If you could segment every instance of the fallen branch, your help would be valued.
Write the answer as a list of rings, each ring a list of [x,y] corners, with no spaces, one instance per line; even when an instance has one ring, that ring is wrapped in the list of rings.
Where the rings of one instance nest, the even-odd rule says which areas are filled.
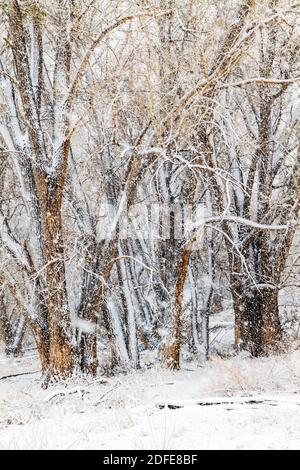
[[[172,410],[181,409],[187,406],[202,406],[200,407],[208,406],[235,405],[239,406],[244,405],[252,405],[250,406],[259,405],[265,405],[274,407],[279,405],[279,401],[271,399],[260,398],[254,399],[256,398],[243,398],[241,399],[216,399],[197,401],[178,402],[162,403],[157,403],[156,406],[160,409],[168,409]],[[299,406],[298,402],[295,404]]]
[[[30,375],[42,372],[39,369],[38,371],[26,372],[22,373],[14,374],[9,375],[0,377],[0,380],[5,380],[11,378],[17,377],[19,376]]]
[[[60,396],[64,397],[68,395],[72,395],[78,393],[79,395],[80,393],[81,399],[86,392],[87,394],[86,390],[81,387],[75,387],[75,388],[68,390],[62,390],[56,391],[51,394],[46,398],[45,397],[44,402],[49,402],[55,398]]]

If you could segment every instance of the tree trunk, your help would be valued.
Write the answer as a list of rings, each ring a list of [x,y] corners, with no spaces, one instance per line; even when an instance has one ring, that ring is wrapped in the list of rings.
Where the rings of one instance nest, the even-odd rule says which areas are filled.
[[[83,333],[80,340],[80,367],[81,371],[85,374],[91,375],[92,377],[96,377],[98,365],[97,350],[97,337],[96,333],[91,334],[91,333],[87,334]]]
[[[80,368],[82,372],[96,377],[98,363],[97,356],[97,339],[96,334],[97,320],[103,291],[102,284],[99,287],[99,281],[98,277],[99,265],[98,261],[99,255],[99,250],[95,239],[91,239],[87,249],[87,254],[85,259],[83,277],[81,291],[81,298],[77,314],[79,319],[89,322],[93,328],[91,332],[83,331],[79,327],[77,330],[77,338],[79,361]]]
[[[74,367],[74,349],[72,346],[72,329],[71,325],[65,274],[64,247],[62,228],[62,190],[59,182],[54,181],[52,187],[46,180],[45,174],[39,179],[37,187],[40,201],[42,224],[42,237],[44,253],[46,288],[45,296],[46,300],[49,334],[49,373],[51,377],[67,377],[72,375]]]
[[[12,352],[15,357],[22,354],[22,347],[27,325],[26,319],[21,313],[20,316],[16,322],[15,326],[14,327],[14,332],[12,344]]]
[[[173,299],[170,316],[170,322],[169,337],[163,353],[165,366],[170,369],[177,370],[180,368],[180,358],[181,338],[182,308],[183,292],[188,270],[192,247],[194,240],[192,240],[182,248],[179,261],[177,267],[177,275]]]
[[[235,342],[237,349],[246,350],[250,352],[253,357],[258,357],[267,354],[277,348],[282,336],[282,331],[279,318],[278,297],[278,291],[274,289],[270,289],[262,288],[261,290],[255,289],[252,291],[245,289],[235,287],[234,294],[235,330]]]
[[[2,294],[0,294],[0,339],[4,344],[4,346],[5,354],[9,355],[12,354],[12,345],[13,341],[12,330],[10,322],[7,313],[5,304],[4,299]]]
[[[39,328],[36,324],[32,323],[30,326],[34,337],[38,352],[42,370],[42,374],[44,378],[44,385],[46,388],[50,380],[49,367],[49,337],[47,328]]]

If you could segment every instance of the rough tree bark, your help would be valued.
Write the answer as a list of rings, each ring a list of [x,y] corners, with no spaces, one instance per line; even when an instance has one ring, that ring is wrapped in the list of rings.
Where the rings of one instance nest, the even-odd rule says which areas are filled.
[[[0,340],[4,345],[4,349],[6,354],[8,355],[12,354],[13,338],[12,330],[10,322],[8,317],[6,308],[4,300],[4,296],[0,291]]]
[[[69,89],[70,79],[70,70],[71,48],[70,40],[71,4],[63,2],[58,6],[58,16],[59,32],[56,52],[54,78],[54,97],[53,140],[58,146],[50,150],[45,143],[44,132],[48,132],[47,126],[44,128],[40,118],[42,74],[36,63],[30,63],[27,44],[27,37],[25,29],[22,10],[18,1],[13,0],[8,9],[11,44],[16,74],[19,85],[18,91],[22,104],[25,121],[21,124],[26,127],[28,132],[28,146],[21,158],[29,159],[34,162],[28,169],[32,174],[36,192],[38,213],[36,215],[41,223],[41,242],[42,246],[45,277],[45,283],[44,298],[46,303],[48,332],[34,326],[34,334],[38,341],[38,348],[42,355],[41,362],[47,369],[47,375],[51,378],[56,376],[65,377],[72,374],[74,365],[72,345],[72,333],[66,288],[64,258],[64,246],[62,228],[62,198],[67,171],[70,142],[70,126],[68,118],[69,107],[66,98]],[[31,45],[31,52],[42,64],[43,59],[42,55],[43,47],[37,16],[33,18],[34,26],[31,34],[36,36]],[[50,350],[45,351],[44,341]],[[45,342],[44,333],[49,337]],[[35,82],[35,73],[38,77]]]

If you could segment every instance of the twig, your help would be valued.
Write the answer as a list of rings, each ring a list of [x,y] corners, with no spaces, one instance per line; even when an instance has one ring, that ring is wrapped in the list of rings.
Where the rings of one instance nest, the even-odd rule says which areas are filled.
[[[99,401],[94,404],[94,406],[97,406],[102,402],[103,398],[116,389],[119,385],[120,384],[115,384],[115,385],[101,395]]]

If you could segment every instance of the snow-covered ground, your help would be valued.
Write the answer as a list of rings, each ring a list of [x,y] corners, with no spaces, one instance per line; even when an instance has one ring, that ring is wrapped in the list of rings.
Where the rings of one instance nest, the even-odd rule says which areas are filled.
[[[0,449],[164,449],[168,450],[181,449],[300,449],[300,350],[285,355],[262,359],[234,358],[226,360],[216,358],[206,365],[186,364],[181,372],[164,371],[159,367],[109,378],[100,378],[92,384],[83,380],[44,390],[40,389],[40,378],[38,373],[3,379],[2,377],[20,372],[33,372],[39,369],[35,356],[9,360],[0,357]]]

